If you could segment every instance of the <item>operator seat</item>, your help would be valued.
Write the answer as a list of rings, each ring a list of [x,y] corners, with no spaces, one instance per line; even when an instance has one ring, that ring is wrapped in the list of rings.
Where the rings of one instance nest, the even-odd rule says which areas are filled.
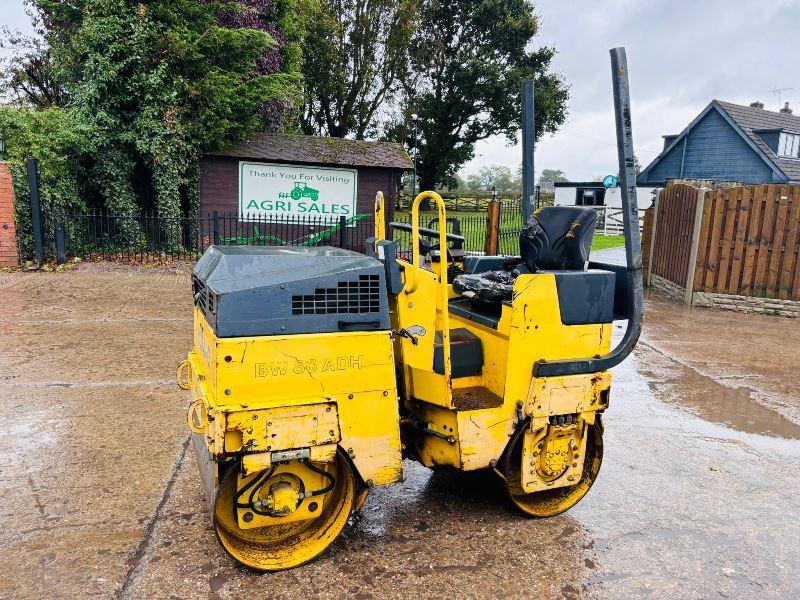
[[[511,300],[515,277],[522,273],[534,273],[541,270],[556,271],[583,271],[588,260],[598,214],[596,210],[570,206],[551,206],[538,209],[520,232],[520,256],[500,260],[499,269],[458,275],[453,282],[454,291],[474,301],[493,304]]]

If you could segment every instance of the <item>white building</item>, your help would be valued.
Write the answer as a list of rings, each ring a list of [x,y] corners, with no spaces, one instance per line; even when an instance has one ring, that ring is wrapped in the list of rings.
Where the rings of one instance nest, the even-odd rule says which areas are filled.
[[[554,204],[560,206],[606,206],[610,208],[622,208],[621,196],[619,187],[606,189],[601,182],[556,182]],[[638,186],[637,191],[637,201],[640,209],[645,209],[651,206],[654,196],[654,192],[660,188],[649,186]]]

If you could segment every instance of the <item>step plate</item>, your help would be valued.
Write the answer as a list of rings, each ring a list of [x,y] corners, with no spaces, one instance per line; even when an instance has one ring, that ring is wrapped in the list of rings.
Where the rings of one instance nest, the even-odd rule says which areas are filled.
[[[477,410],[501,407],[504,399],[484,387],[477,386],[457,389],[452,391],[453,405],[454,409],[460,411]]]

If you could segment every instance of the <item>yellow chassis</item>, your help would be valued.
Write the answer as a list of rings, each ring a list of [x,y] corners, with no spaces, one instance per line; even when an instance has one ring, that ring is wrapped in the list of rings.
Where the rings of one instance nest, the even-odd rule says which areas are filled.
[[[534,363],[541,360],[554,360],[603,355],[610,350],[612,324],[566,326],[561,322],[555,278],[552,273],[524,274],[516,278],[511,306],[503,305],[496,329],[451,313],[446,302],[456,295],[442,274],[441,263],[434,263],[432,270],[421,268],[419,250],[415,246],[411,261],[400,261],[405,277],[405,286],[392,304],[393,328],[400,330],[416,324],[428,333],[414,341],[403,337],[395,338],[395,354],[406,392],[402,402],[415,423],[424,427],[423,434],[415,436],[414,441],[420,461],[427,466],[446,465],[467,471],[497,466],[515,429],[528,422],[521,459],[524,491],[529,492],[574,484],[582,470],[588,428],[596,422],[596,413],[608,407],[611,375],[607,372],[584,375],[538,378],[532,376]],[[482,372],[479,376],[452,378],[447,332],[456,328],[467,329],[481,340],[484,359]],[[501,400],[473,410],[458,410],[454,400],[460,391],[467,388],[485,390]],[[444,374],[433,373],[434,331],[443,332]],[[548,479],[548,472],[552,472],[554,453],[565,458],[568,447],[570,457],[565,470],[556,480]],[[440,224],[446,222],[445,206],[437,194],[423,192],[411,207],[414,215],[421,200],[428,197],[438,202]],[[576,422],[563,426],[549,424],[550,416],[577,415]],[[445,247],[446,239],[440,231],[440,247]]]
[[[598,472],[602,458],[602,429],[596,414],[608,407],[611,375],[607,372],[555,377],[533,377],[535,362],[607,355],[610,348],[612,324],[565,326],[561,319],[554,273],[521,274],[515,280],[512,302],[502,305],[496,327],[450,312],[448,301],[456,296],[446,279],[446,263],[423,268],[416,243],[411,260],[400,262],[403,288],[390,302],[391,331],[347,332],[251,337],[217,338],[200,309],[194,311],[194,347],[178,372],[179,385],[192,391],[188,420],[220,542],[238,560],[265,570],[288,568],[310,559],[329,545],[344,525],[348,512],[362,504],[367,488],[402,481],[402,450],[428,467],[448,466],[467,471],[492,467],[503,477],[515,505],[532,516],[548,516],[568,509],[586,493]],[[479,375],[454,378],[452,374],[450,332],[464,328],[480,340],[483,360]],[[444,204],[437,194],[425,192],[414,199],[412,239],[416,239],[419,202],[427,196],[437,201],[440,223],[446,223]],[[384,238],[382,197],[378,196],[376,240]],[[433,368],[438,335],[443,362],[439,373]],[[447,247],[444,230],[439,233],[440,248]],[[306,539],[295,545],[287,540]]]
[[[641,266],[626,60],[623,48],[611,50],[626,246],[626,281],[618,281],[615,293],[626,286],[627,302],[607,309],[619,308],[629,319],[621,341],[611,350],[612,323],[563,325],[555,273],[522,274],[514,279],[511,301],[487,309],[470,302],[448,302],[456,296],[449,284],[445,202],[434,192],[419,193],[411,208],[411,227],[394,223],[393,229],[411,231],[412,259],[396,260],[397,243],[387,241],[383,195],[376,194],[374,254],[385,261],[391,330],[229,338],[217,338],[199,310],[195,310],[194,348],[178,371],[178,383],[193,395],[187,420],[211,504],[214,530],[223,548],[242,564],[268,572],[295,567],[321,554],[342,531],[352,511],[364,502],[366,488],[402,480],[403,451],[429,467],[448,466],[467,471],[492,467],[504,481],[511,501],[524,513],[535,518],[557,515],[581,500],[599,474],[603,452],[601,413],[609,404],[611,377],[607,370],[628,357],[640,334],[642,311]],[[419,207],[426,198],[437,204],[439,231],[423,231],[425,236],[438,238],[439,260],[423,266],[419,242]],[[195,272],[201,280],[208,264]],[[591,295],[593,282],[583,281]],[[386,314],[377,322],[386,327]]]
[[[193,403],[189,414],[190,428],[203,439],[210,459],[217,462],[233,456],[242,456],[242,477],[261,471],[288,456],[303,456],[316,463],[331,463],[341,446],[366,485],[385,485],[402,480],[399,404],[403,407],[409,427],[410,453],[428,467],[448,465],[465,471],[496,467],[511,437],[524,421],[527,425],[522,456],[522,477],[525,492],[570,485],[582,470],[587,428],[595,423],[597,413],[609,405],[610,373],[543,378],[532,377],[535,361],[603,355],[610,349],[611,324],[565,326],[561,322],[554,274],[521,275],[516,279],[511,306],[503,306],[496,329],[450,313],[446,302],[455,295],[435,263],[433,270],[421,268],[417,247],[410,262],[401,261],[405,287],[391,303],[392,325],[395,331],[417,325],[427,333],[412,340],[385,332],[348,332],[261,337],[217,338],[199,310],[195,309],[194,347],[186,364]],[[480,375],[454,379],[451,374],[448,332],[454,328],[466,328],[481,340],[485,364]],[[463,389],[483,390],[496,401],[459,409],[454,400]],[[434,334],[438,330],[444,335],[445,373],[433,372]],[[576,415],[567,425],[551,424],[551,416]],[[428,195],[439,203],[440,222],[445,222],[444,205],[435,193]],[[396,374],[402,379],[402,397],[398,397]],[[415,214],[425,194],[419,195],[413,207]],[[548,473],[561,473],[555,480],[548,480]],[[209,487],[219,484],[215,472]]]
[[[195,308],[194,348],[185,364],[192,400],[188,425],[204,442],[210,458],[216,462],[230,456],[243,455],[242,468],[245,475],[268,468],[281,452],[304,450],[310,461],[324,463],[333,462],[337,445],[344,449],[364,482],[369,485],[384,485],[402,480],[402,470],[397,392],[390,332],[358,332],[239,338],[217,338],[201,312]]]

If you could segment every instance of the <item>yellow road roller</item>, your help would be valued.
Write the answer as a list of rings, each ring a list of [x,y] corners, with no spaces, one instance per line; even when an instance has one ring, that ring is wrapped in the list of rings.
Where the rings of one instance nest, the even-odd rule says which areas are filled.
[[[382,195],[376,201],[376,230],[363,253],[329,247],[209,247],[193,269],[194,345],[178,373],[180,385],[192,393],[187,423],[210,505],[214,530],[223,548],[238,562],[263,572],[292,568],[315,558],[333,542],[372,488],[402,481],[404,457],[429,467],[495,471],[513,504],[524,516],[546,517],[562,513],[582,499],[598,476],[603,454],[602,412],[609,406],[611,379],[608,369],[622,361],[634,348],[640,331],[642,304],[641,259],[624,50],[616,49],[612,57],[627,265],[594,264],[588,258],[598,212],[584,207],[544,207],[534,213],[520,232],[518,256],[474,256],[454,251],[465,239],[448,232],[445,202],[434,192],[423,192],[413,201],[411,224],[385,223]],[[437,204],[438,229],[419,227],[419,206],[426,198]],[[613,320],[627,320],[625,333],[612,349]],[[402,251],[395,237],[410,236],[411,251]]]

